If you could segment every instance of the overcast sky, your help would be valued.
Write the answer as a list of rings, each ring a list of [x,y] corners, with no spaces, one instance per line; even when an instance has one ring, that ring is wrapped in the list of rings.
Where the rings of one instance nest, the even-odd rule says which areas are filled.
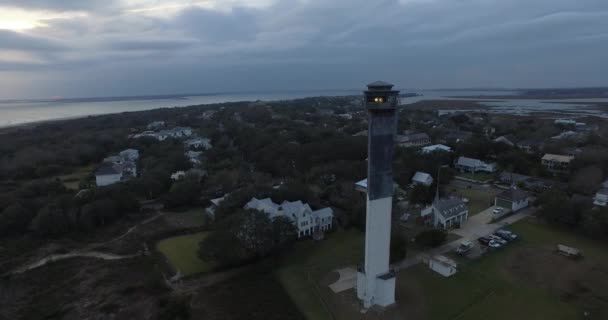
[[[356,89],[373,80],[388,80],[403,88],[608,86],[608,0],[602,0],[298,0],[208,0],[204,1],[150,0],[0,0],[0,98],[16,98],[62,96],[69,97],[210,92],[338,89]]]

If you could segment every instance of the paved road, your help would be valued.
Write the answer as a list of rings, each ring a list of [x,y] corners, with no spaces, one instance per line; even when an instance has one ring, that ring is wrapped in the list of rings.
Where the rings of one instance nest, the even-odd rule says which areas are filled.
[[[420,262],[424,256],[429,256],[440,255],[455,250],[463,240],[469,240],[474,241],[480,237],[487,235],[496,231],[496,230],[512,224],[521,220],[535,213],[536,208],[527,208],[513,215],[503,219],[496,223],[491,224],[483,223],[481,218],[475,219],[476,216],[472,216],[461,228],[453,231],[452,232],[462,237],[462,238],[443,245],[437,248],[407,258],[398,263],[392,265],[395,271],[403,270]]]

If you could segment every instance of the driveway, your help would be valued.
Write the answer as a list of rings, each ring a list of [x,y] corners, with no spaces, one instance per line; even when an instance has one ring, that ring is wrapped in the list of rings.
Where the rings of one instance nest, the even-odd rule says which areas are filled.
[[[470,217],[464,225],[462,225],[460,229],[456,229],[451,232],[463,237],[461,238],[441,246],[405,259],[391,266],[396,271],[402,270],[421,262],[423,256],[430,256],[447,253],[456,249],[463,240],[469,240],[475,242],[479,238],[495,232],[496,230],[517,222],[535,213],[537,209],[531,207],[522,210],[517,213],[505,218],[498,222],[489,224],[485,222],[485,218],[481,217],[475,218],[481,214]]]

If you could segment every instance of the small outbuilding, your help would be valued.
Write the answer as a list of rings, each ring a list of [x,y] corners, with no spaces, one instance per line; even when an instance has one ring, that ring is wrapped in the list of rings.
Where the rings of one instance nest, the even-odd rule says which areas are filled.
[[[446,257],[441,255],[437,255],[432,257],[429,261],[429,268],[434,271],[445,277],[449,277],[457,272],[457,263],[454,261]]]
[[[511,188],[499,194],[495,198],[495,206],[505,208],[515,212],[529,206],[528,194],[520,189],[515,188]]]
[[[415,174],[412,178],[412,183],[415,185],[420,185],[429,186],[433,183],[433,179],[431,175],[430,174],[418,171]]]

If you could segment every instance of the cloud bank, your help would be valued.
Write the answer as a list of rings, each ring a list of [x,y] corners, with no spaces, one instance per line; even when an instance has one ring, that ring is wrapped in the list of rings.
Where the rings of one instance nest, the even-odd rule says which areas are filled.
[[[608,63],[608,3],[604,0],[458,0],[386,0],[374,1],[352,0],[208,0],[204,1],[142,0],[14,0],[0,2],[0,98],[63,96],[96,96],[190,92],[257,91],[360,88],[370,80],[384,79],[397,83],[402,88],[597,86],[607,85]]]

